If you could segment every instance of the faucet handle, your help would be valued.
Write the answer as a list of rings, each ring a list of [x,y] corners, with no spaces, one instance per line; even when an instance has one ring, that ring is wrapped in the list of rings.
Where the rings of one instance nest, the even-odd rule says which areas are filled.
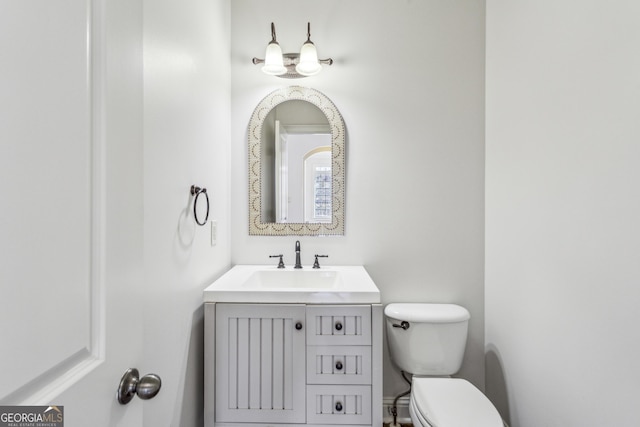
[[[316,254],[315,256],[315,260],[313,266],[314,269],[319,269],[320,267],[319,263],[318,258],[328,258],[328,255],[320,255]]]
[[[269,258],[274,258],[279,257],[279,262],[277,268],[281,269],[286,267],[285,266],[283,260],[283,255],[281,254],[277,255],[270,255]]]

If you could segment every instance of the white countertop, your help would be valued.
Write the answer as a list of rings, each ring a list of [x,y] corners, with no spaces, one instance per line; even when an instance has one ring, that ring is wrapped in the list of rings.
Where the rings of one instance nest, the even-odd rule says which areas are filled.
[[[314,269],[310,266],[304,266],[302,270],[289,267],[280,270],[276,266],[258,265],[239,265],[232,268],[204,290],[204,302],[265,303],[364,304],[380,303],[380,292],[363,266],[324,266],[319,269]]]

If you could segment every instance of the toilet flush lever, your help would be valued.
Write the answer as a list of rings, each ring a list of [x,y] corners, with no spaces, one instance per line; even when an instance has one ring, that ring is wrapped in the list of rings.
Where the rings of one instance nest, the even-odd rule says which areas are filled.
[[[392,324],[393,327],[397,328],[401,328],[404,330],[405,330],[409,329],[410,325],[410,323],[406,321],[403,321],[399,324]]]

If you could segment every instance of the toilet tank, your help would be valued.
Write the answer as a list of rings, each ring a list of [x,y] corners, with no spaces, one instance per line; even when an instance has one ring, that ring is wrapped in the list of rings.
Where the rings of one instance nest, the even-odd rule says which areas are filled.
[[[402,303],[393,303],[386,306],[384,311],[386,319],[387,341],[392,362],[403,371],[416,375],[453,375],[460,369],[465,351],[468,327],[469,313],[464,307],[452,304]]]

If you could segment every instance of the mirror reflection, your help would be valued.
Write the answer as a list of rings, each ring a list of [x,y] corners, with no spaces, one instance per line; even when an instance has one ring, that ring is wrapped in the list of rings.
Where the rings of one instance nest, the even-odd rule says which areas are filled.
[[[292,86],[272,92],[259,103],[251,118],[248,131],[249,153],[249,235],[344,235],[344,169],[345,127],[341,116],[333,103],[324,95],[314,89]]]
[[[270,111],[263,123],[261,139],[261,176],[263,187],[262,222],[291,223],[330,223],[332,215],[331,208],[332,197],[331,138],[331,131],[328,120],[319,108],[309,102],[298,100],[292,100],[281,103]]]

